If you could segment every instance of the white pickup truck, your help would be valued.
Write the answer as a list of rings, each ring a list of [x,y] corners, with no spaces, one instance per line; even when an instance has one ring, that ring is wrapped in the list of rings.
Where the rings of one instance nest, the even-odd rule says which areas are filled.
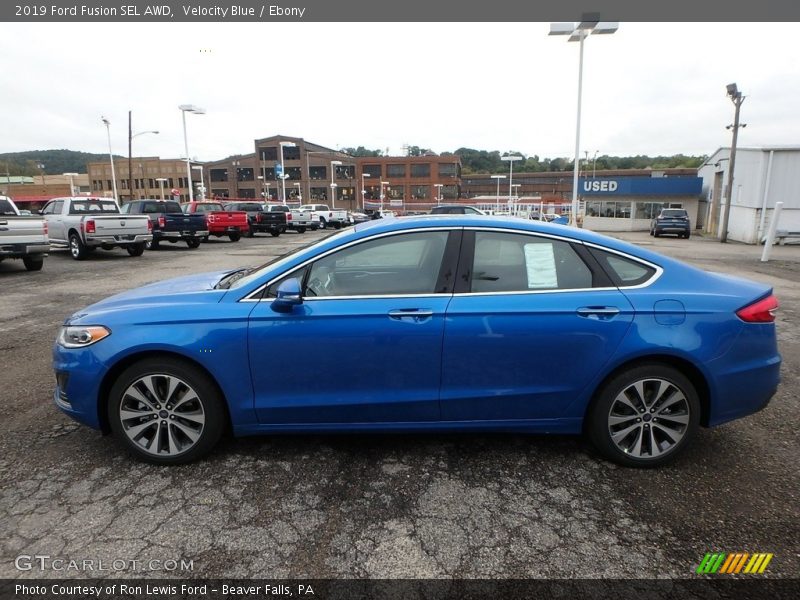
[[[44,259],[50,249],[47,224],[41,216],[22,216],[13,201],[5,196],[0,196],[0,262],[6,258],[21,259],[28,271],[41,271]]]
[[[322,204],[308,204],[300,206],[300,210],[311,213],[314,220],[318,221],[320,229],[324,229],[329,226],[331,226],[337,229],[350,224],[349,218],[346,210],[342,209],[331,209],[328,205]]]
[[[278,204],[265,204],[265,212],[281,212],[286,214],[286,228],[290,229],[302,234],[308,229],[317,230],[320,226],[320,222],[318,217],[311,211],[301,209],[293,209],[286,205]]]
[[[97,248],[109,250],[118,247],[125,248],[130,256],[142,256],[146,243],[152,241],[152,224],[148,215],[125,215],[120,213],[119,207],[114,199],[94,197],[65,197],[50,200],[40,212],[47,221],[51,246],[68,248],[74,260],[83,260],[89,253]]]

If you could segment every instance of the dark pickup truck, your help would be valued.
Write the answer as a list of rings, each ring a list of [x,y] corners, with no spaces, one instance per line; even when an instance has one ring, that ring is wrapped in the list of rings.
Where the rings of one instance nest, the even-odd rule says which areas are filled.
[[[248,236],[251,237],[258,232],[267,232],[276,237],[285,232],[287,228],[287,221],[286,214],[282,212],[275,213],[265,210],[264,204],[256,201],[245,201],[225,204],[225,209],[229,211],[242,211],[246,212],[248,217],[249,231]]]
[[[179,241],[185,241],[190,249],[199,247],[201,241],[209,235],[205,215],[201,214],[184,214],[179,203],[175,201],[145,200],[135,200],[121,206],[121,212],[125,214],[147,215],[150,219],[152,224],[152,241],[147,243],[148,249],[156,250],[161,242],[175,243]]]

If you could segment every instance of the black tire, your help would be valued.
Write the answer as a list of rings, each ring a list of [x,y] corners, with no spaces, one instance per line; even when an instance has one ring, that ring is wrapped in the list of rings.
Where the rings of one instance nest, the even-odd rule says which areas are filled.
[[[319,229],[325,229],[327,225],[327,223],[325,219],[321,217],[320,216],[319,223]]]
[[[337,230],[342,228],[342,224],[338,222],[335,222],[333,226],[335,230],[336,228]]]
[[[227,425],[227,415],[224,405],[224,400],[213,380],[197,366],[179,359],[162,357],[141,360],[126,369],[117,379],[112,387],[107,400],[109,423],[114,434],[133,455],[140,459],[154,464],[171,465],[188,463],[205,455],[216,445]],[[168,378],[179,379],[183,384],[176,387],[171,398],[147,398],[151,403],[145,404],[126,394],[127,390],[137,382],[148,376],[154,376],[153,387],[160,394],[165,394],[167,387],[164,383]],[[192,416],[200,413],[204,419],[199,431],[193,429],[193,433],[199,434],[195,441],[177,431],[174,426],[197,425],[193,419],[187,423],[181,414]],[[187,387],[197,395],[197,401],[190,401],[192,412],[183,413],[178,409],[182,406],[179,395]],[[135,441],[128,436],[133,426],[146,423],[145,415],[153,417],[153,427],[158,429],[147,428],[141,431],[139,440]],[[122,404],[129,411],[138,406],[143,416],[141,420],[127,419],[124,425],[120,412]],[[176,452],[171,452],[167,442],[173,440]],[[186,447],[181,450],[178,446],[179,441],[185,441]],[[143,397],[142,388],[137,384],[136,390]],[[178,403],[172,406],[169,401],[174,402],[177,397]],[[151,450],[144,446],[149,441]],[[149,433],[151,440],[145,439]]]
[[[84,259],[88,253],[86,247],[77,233],[71,233],[69,236],[69,248],[72,258],[79,261]]]
[[[654,236],[654,230],[651,228],[649,232],[650,237],[651,236]]]
[[[656,230],[654,230],[653,236],[656,237],[660,237],[660,233]]]
[[[131,257],[139,257],[144,253],[145,249],[145,242],[129,245],[125,248]]]
[[[277,237],[281,234],[280,230],[274,229],[269,231],[272,237]]]
[[[250,227],[246,235],[249,238],[253,238],[255,234],[255,233],[252,227]]]
[[[241,234],[239,233],[232,233],[228,236],[231,242],[238,242],[241,238]]]
[[[192,238],[193,239],[188,239],[186,240],[187,246],[191,249],[195,249],[199,247],[201,242],[201,240],[200,239]]]
[[[690,380],[675,368],[659,363],[648,363],[622,372],[611,379],[597,392],[586,414],[585,430],[594,447],[607,459],[624,466],[644,468],[661,466],[671,461],[683,451],[693,438],[699,424],[701,408],[697,392]],[[637,382],[642,382],[643,398],[631,390]],[[612,437],[615,433],[619,436],[616,440]]]
[[[689,239],[691,234],[689,233],[691,232],[688,232],[683,235],[684,239]]]
[[[29,271],[39,271],[43,268],[44,261],[43,257],[24,256],[22,260],[26,269]]]
[[[159,248],[159,240],[154,239],[148,242],[145,242],[145,248],[148,250],[158,250]]]
[[[306,232],[306,227],[299,227],[296,229],[297,233],[302,234]]]

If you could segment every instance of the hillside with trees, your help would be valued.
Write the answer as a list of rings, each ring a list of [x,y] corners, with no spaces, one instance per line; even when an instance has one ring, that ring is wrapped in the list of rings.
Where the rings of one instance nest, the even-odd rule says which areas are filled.
[[[61,149],[16,152],[0,154],[0,175],[20,175],[33,176],[42,174],[49,175],[61,174],[67,172],[86,173],[88,162],[108,160],[108,154],[97,154]],[[122,159],[123,157],[115,155],[115,159]],[[37,165],[43,165],[42,169]]]

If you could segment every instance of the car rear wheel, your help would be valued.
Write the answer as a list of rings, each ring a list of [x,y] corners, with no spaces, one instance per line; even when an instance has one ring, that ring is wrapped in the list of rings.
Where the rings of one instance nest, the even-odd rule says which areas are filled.
[[[200,243],[200,239],[188,239],[186,240],[187,246],[191,249],[195,249],[199,247]]]
[[[669,366],[654,363],[643,365],[617,375],[600,390],[588,412],[586,430],[592,443],[604,457],[623,466],[638,467],[656,467],[673,460],[688,444],[698,427],[700,415],[700,405],[697,393],[690,380],[679,371]]]
[[[226,422],[223,400],[213,381],[199,368],[178,359],[145,359],[126,369],[113,385],[109,397],[108,414],[112,431],[137,458],[156,464],[184,464],[207,454],[216,444],[222,435]]]
[[[228,235],[231,242],[238,242],[241,238],[241,234],[239,233],[232,233]]]
[[[42,269],[44,261],[44,259],[40,257],[24,256],[23,259],[23,263],[25,267],[28,271],[38,271]]]
[[[128,245],[126,249],[129,255],[133,257],[137,257],[142,255],[145,250],[145,242],[129,245]]]
[[[306,232],[306,227],[298,227],[296,231],[298,232],[296,233],[302,234]]]
[[[86,257],[87,253],[86,246],[85,246],[77,233],[72,233],[69,237],[69,247],[70,253],[73,259],[78,260],[82,260]]]
[[[281,234],[280,230],[275,229],[277,230],[270,230],[270,233],[272,237],[277,237]]]
[[[146,242],[145,243],[145,248],[148,250],[157,250],[159,247],[159,240],[157,240],[153,239],[153,240]]]

